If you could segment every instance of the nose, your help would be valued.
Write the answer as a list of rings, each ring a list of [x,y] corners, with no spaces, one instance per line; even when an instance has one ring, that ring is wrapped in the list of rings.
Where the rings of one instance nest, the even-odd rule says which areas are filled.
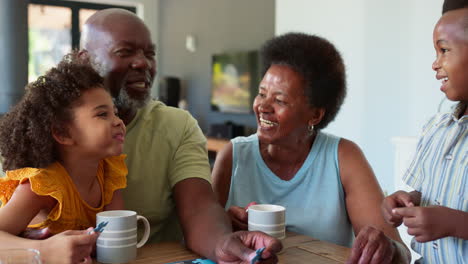
[[[436,70],[440,69],[439,57],[437,56],[433,63],[432,64],[432,68],[434,71],[438,71]]]
[[[134,58],[131,63],[131,67],[134,69],[144,69],[142,70],[150,69],[152,66],[152,64],[149,58],[146,57],[143,51],[138,51],[140,52],[137,52]]]
[[[268,97],[264,98],[263,97],[259,103],[258,107],[260,112],[270,112],[272,108],[271,105],[271,99]]]
[[[123,121],[124,120],[120,119],[116,114],[115,117],[113,121],[113,126],[119,127],[123,127],[125,130],[125,126]]]

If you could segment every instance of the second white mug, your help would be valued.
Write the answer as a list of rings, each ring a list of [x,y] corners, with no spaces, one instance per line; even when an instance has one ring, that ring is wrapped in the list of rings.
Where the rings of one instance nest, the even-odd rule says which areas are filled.
[[[247,210],[248,214],[248,231],[261,231],[279,239],[284,239],[286,235],[286,223],[285,214],[286,208],[282,206],[278,205],[268,204],[258,204],[250,206]]]

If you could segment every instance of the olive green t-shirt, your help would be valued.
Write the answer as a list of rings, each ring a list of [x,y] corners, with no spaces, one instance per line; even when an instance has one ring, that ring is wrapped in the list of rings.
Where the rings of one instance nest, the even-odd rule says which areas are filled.
[[[151,228],[149,243],[162,241],[182,240],[182,234],[177,217],[172,191],[173,187],[180,181],[189,178],[201,178],[210,182],[210,170],[206,146],[206,139],[194,118],[186,111],[177,108],[169,107],[158,101],[151,100],[145,107],[140,109],[134,119],[128,124],[123,153],[127,154],[126,163],[128,167],[127,186],[123,193],[126,209],[135,211],[149,220]]]

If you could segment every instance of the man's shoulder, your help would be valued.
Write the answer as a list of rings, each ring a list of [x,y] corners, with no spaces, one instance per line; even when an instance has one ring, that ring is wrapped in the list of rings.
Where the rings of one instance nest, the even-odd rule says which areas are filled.
[[[175,126],[185,124],[189,120],[195,120],[188,111],[178,108],[168,106],[161,102],[156,100],[152,100],[142,109],[143,113],[141,118],[147,121],[151,122],[155,122],[158,126],[163,125],[168,126],[166,125],[171,125]]]
[[[186,111],[182,109],[170,106],[165,105],[164,103],[156,100],[151,100],[143,109],[145,118],[148,118],[161,120],[162,119],[167,119],[171,121],[175,121],[178,120],[173,118],[188,118],[192,117],[189,112]]]

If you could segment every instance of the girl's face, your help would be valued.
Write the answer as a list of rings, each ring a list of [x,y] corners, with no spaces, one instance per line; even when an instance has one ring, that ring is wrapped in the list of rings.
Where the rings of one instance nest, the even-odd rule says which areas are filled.
[[[468,66],[468,41],[463,24],[463,20],[468,14],[467,10],[455,10],[446,13],[439,21],[436,26],[433,33],[433,41],[437,56],[432,66],[436,73],[436,78],[442,81],[441,91],[444,92],[449,100],[468,102],[468,76],[467,72]]]
[[[304,93],[304,81],[302,76],[287,66],[279,65],[272,65],[265,74],[259,86],[259,92],[254,101],[253,108],[257,118],[257,134],[260,140],[266,143],[292,142],[306,138],[308,134],[308,126],[313,116],[314,110],[307,102],[307,98]]]
[[[84,92],[80,98],[79,105],[73,107],[73,112],[74,118],[70,125],[68,130],[75,152],[79,152],[87,157],[100,159],[111,156],[119,155],[122,153],[125,134],[126,132],[125,126],[120,118],[116,114],[116,109],[108,92],[102,88],[98,87]]]

